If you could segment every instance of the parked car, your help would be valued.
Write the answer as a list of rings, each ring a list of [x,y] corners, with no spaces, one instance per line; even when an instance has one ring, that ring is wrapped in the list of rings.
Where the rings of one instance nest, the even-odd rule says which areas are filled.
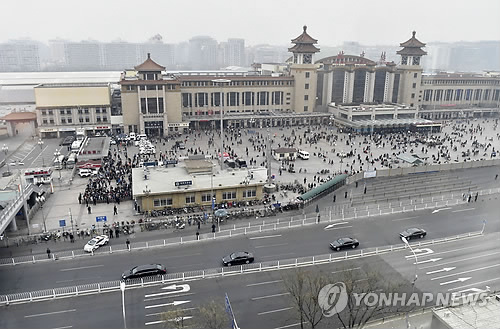
[[[426,236],[426,231],[420,228],[410,228],[400,233],[400,237],[404,237],[405,239],[409,240],[413,238],[422,238]]]
[[[343,237],[345,238],[340,238],[330,243],[330,248],[334,250],[339,251],[342,249],[347,249],[345,248],[353,249],[359,246],[359,241],[356,239],[349,237]]]
[[[229,266],[241,264],[248,264],[254,261],[254,257],[253,254],[245,251],[241,252],[236,252],[222,258],[222,262],[225,266]]]
[[[88,177],[90,177],[92,174],[92,170],[90,169],[79,169],[79,173],[78,171],[79,176],[83,178]]]
[[[159,264],[146,264],[148,265],[144,265],[136,266],[129,270],[125,271],[122,275],[122,280],[126,280],[148,276],[163,275],[167,273],[166,269],[163,265]]]
[[[106,235],[100,235],[91,239],[84,247],[84,251],[89,252],[95,251],[97,249],[101,246],[107,245],[109,241],[109,237]]]

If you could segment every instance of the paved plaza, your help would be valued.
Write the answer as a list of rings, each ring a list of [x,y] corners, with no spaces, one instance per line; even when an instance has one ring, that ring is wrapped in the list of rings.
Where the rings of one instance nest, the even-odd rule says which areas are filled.
[[[310,152],[310,160],[297,159],[293,162],[295,173],[288,172],[288,164],[280,171],[283,164],[273,159],[271,162],[272,172],[278,184],[297,183],[308,189],[318,185],[344,170],[351,174],[359,171],[412,166],[403,162],[396,163],[398,153],[415,153],[427,156],[429,163],[441,163],[490,159],[492,151],[500,149],[500,138],[497,120],[477,120],[462,123],[452,122],[444,125],[442,132],[423,135],[412,134],[364,135],[349,134],[333,126],[322,126],[270,128],[257,129],[225,130],[226,136],[225,151],[242,158],[256,166],[265,165],[265,149],[267,134],[271,137],[273,149],[280,147],[293,147]],[[56,170],[54,174],[54,192],[47,200],[42,211],[38,211],[31,220],[31,224],[36,224],[38,231],[42,231],[44,218],[48,230],[59,230],[59,220],[65,219],[69,230],[71,218],[75,227],[84,228],[95,224],[95,216],[107,216],[108,222],[137,220],[143,217],[135,211],[133,201],[126,201],[116,205],[118,209],[118,215],[113,215],[114,204],[99,203],[92,207],[92,213],[88,214],[86,205],[78,203],[78,195],[84,191],[89,178],[81,178],[77,175],[70,181],[71,170],[61,170],[61,181]],[[195,153],[209,155],[217,162],[220,146],[220,139],[218,131],[196,131],[190,134],[185,134],[175,139],[155,140],[157,154],[148,160],[157,160],[164,155],[168,158],[185,157]],[[124,160],[126,151],[130,159],[138,152],[137,146],[111,145],[111,152]],[[274,193],[277,200],[284,204],[297,197],[298,191],[280,191]],[[408,143],[418,138],[420,140],[442,140],[444,144],[432,146],[420,143]],[[44,147],[58,148],[59,139],[45,140]],[[181,140],[186,143],[186,150],[173,149],[175,142]],[[472,141],[477,141],[476,148],[478,152],[473,153]],[[26,233],[21,224],[19,234]],[[463,157],[463,152],[470,152],[470,156]],[[37,153],[51,155],[47,150]],[[322,169],[328,173],[319,173]],[[449,155],[449,160],[442,155]],[[68,215],[71,209],[72,218]],[[382,160],[387,160],[383,166]],[[432,161],[433,155],[436,160]]]

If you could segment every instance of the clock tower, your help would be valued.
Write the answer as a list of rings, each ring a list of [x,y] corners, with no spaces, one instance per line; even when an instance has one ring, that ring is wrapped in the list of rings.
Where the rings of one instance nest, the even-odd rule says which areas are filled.
[[[399,81],[397,103],[403,104],[412,107],[416,108],[421,101],[422,96],[421,93],[421,82],[422,76],[421,57],[428,53],[420,48],[425,47],[425,43],[420,42],[415,36],[417,32],[413,31],[411,39],[399,44],[404,48],[396,52],[401,56],[401,62],[397,69],[397,74],[399,74]]]
[[[307,32],[307,26],[303,26],[303,33],[291,41],[294,45],[288,49],[293,55],[292,62],[290,66],[290,73],[294,78],[294,89],[293,104],[294,112],[298,113],[309,112],[313,112],[316,104],[317,70],[319,66],[314,63],[314,54],[320,51],[314,44],[317,44],[317,40],[311,37]]]

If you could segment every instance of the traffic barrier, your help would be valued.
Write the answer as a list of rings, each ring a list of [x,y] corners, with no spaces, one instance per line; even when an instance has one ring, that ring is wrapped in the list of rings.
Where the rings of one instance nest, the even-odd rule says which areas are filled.
[[[294,268],[338,262],[353,259],[363,258],[407,249],[407,245],[401,244],[399,245],[362,249],[358,251],[354,250],[341,255],[336,253],[325,254],[312,256],[247,264],[246,265],[189,271],[189,272],[170,273],[165,275],[148,277],[126,281],[126,288],[130,289],[162,284],[179,281],[189,281],[226,276],[240,275],[245,274],[259,272]],[[97,283],[93,283],[70,287],[64,287],[31,292],[18,293],[6,295],[0,295],[0,305],[8,305],[14,303],[23,303],[67,297],[101,293],[106,292],[120,291],[120,280]],[[474,237],[481,236],[483,232],[471,232],[467,233],[428,241],[421,241],[411,244],[413,247],[444,243]]]

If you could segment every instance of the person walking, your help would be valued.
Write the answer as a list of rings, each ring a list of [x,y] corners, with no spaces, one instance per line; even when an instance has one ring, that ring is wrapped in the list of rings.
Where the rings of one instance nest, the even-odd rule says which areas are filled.
[[[118,226],[115,230],[115,234],[116,238],[119,238],[119,230]]]
[[[87,208],[88,210],[88,214],[91,214],[91,206],[89,206]]]
[[[114,207],[114,215],[117,215],[117,208],[115,204]]]
[[[201,226],[200,222],[199,220],[197,223],[197,227],[199,231]]]
[[[477,191],[474,199],[474,202],[477,202],[478,197],[478,193]]]
[[[130,243],[129,239],[127,237],[126,243],[127,249],[130,251],[131,250]]]
[[[196,235],[196,240],[198,241],[199,240],[199,236],[200,234],[197,230]]]
[[[48,247],[46,251],[47,253],[48,259],[50,259],[51,252],[49,248]]]

